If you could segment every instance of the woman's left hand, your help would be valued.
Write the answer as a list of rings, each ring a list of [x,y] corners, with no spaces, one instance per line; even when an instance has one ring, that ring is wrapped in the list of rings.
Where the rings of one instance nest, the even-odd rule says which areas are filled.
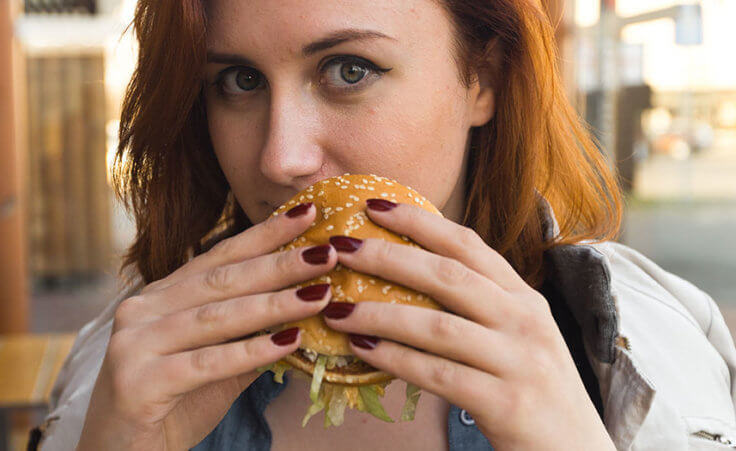
[[[407,305],[365,301],[354,305],[352,312],[342,319],[325,318],[330,328],[358,335],[351,337],[351,348],[356,355],[373,366],[440,396],[471,414],[476,425],[496,449],[615,449],[588,395],[571,356],[544,297],[525,282],[502,256],[485,244],[475,231],[410,204],[399,204],[389,211],[366,210],[370,219],[385,228],[410,238],[427,250],[377,239],[364,239],[358,250],[351,253],[338,251],[339,262],[355,270],[393,281],[430,296],[450,311],[442,311]],[[325,313],[340,309],[326,308]]]

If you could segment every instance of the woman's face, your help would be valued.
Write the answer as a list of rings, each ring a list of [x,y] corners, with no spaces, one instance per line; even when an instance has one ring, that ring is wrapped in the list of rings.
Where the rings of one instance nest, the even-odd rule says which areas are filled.
[[[207,46],[208,52],[206,101],[210,134],[217,157],[238,202],[253,224],[266,219],[273,210],[304,188],[322,179],[346,173],[372,173],[394,179],[419,191],[450,219],[459,222],[464,208],[463,190],[465,161],[470,128],[485,124],[493,115],[493,95],[484,75],[469,90],[462,87],[451,51],[451,27],[443,9],[433,0],[214,0],[209,2]]]

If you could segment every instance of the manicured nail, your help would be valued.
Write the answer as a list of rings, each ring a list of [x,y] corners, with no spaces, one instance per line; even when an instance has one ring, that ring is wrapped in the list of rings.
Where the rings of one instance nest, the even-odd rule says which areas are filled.
[[[323,300],[330,288],[330,284],[317,284],[306,287],[297,290],[296,294],[301,300],[306,301],[316,301]]]
[[[284,346],[289,345],[295,342],[298,336],[299,332],[299,327],[293,327],[279,332],[272,335],[271,338],[272,342],[279,346]]]
[[[309,209],[314,203],[310,202],[308,203],[300,204],[287,211],[286,214],[289,218],[293,218],[301,216],[307,213]]]
[[[352,303],[342,302],[330,302],[322,311],[324,316],[330,319],[343,319],[350,315],[353,311],[356,305]]]
[[[368,208],[377,211],[382,212],[391,210],[399,204],[383,199],[368,199],[366,202]]]
[[[302,252],[302,257],[306,263],[317,265],[324,264],[329,260],[329,254],[331,246],[328,244],[324,244],[326,245],[321,245],[312,247]]]
[[[346,236],[333,236],[329,238],[330,244],[335,247],[338,252],[352,253],[358,250],[362,245],[363,241],[359,239]]]
[[[356,346],[364,349],[371,350],[376,347],[380,340],[378,337],[358,334],[349,334],[349,338],[351,343]]]

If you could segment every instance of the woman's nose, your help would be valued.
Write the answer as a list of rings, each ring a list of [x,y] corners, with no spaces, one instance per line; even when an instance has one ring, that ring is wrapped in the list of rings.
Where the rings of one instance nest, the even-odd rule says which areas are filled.
[[[311,174],[318,171],[323,164],[323,153],[319,143],[321,132],[320,122],[314,104],[304,95],[295,90],[272,95],[264,139],[260,157],[260,169],[264,175],[275,182],[288,185],[293,178]]]

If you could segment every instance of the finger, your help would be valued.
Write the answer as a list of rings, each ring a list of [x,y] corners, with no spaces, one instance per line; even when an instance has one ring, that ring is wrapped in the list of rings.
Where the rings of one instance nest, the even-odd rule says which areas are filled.
[[[175,396],[187,393],[209,383],[219,381],[253,371],[257,368],[277,361],[296,350],[301,340],[300,333],[296,334],[293,342],[280,345],[274,342],[273,337],[284,339],[285,333],[292,333],[290,329],[271,335],[264,335],[230,343],[200,348],[195,350],[174,354],[156,359],[153,364],[144,369],[143,380],[153,381],[151,385],[166,387],[167,391],[164,395]]]
[[[416,306],[364,301],[354,305],[352,313],[340,319],[330,319],[330,313],[339,309],[341,303],[333,303],[322,313],[329,328],[343,332],[376,336],[388,339],[456,361],[489,373],[498,375],[503,372],[507,363],[506,355],[510,347],[500,332],[485,327],[451,313]]]
[[[181,281],[192,275],[206,271],[215,267],[246,260],[273,252],[283,245],[291,241],[305,231],[315,219],[316,210],[312,203],[298,205],[290,210],[294,214],[300,214],[292,217],[286,212],[272,215],[267,219],[232,237],[220,241],[209,251],[197,256],[165,278],[146,286],[140,293],[144,293],[165,288]]]
[[[507,293],[492,280],[479,274],[456,260],[435,254],[426,250],[378,239],[366,238],[359,249],[352,253],[338,252],[339,263],[357,271],[374,275],[400,284],[426,294],[445,306],[450,310],[473,321],[489,327],[494,327],[510,313],[510,304],[501,301],[507,298]],[[337,242],[331,237],[330,242]]]
[[[495,376],[456,362],[437,356],[416,350],[400,344],[385,340],[379,340],[373,349],[368,349],[355,345],[370,346],[371,337],[351,337],[351,348],[355,355],[369,364],[445,399],[454,405],[462,407],[474,416],[479,412],[487,411],[489,403],[503,393],[503,381]]]
[[[138,321],[150,320],[159,316],[227,299],[259,293],[273,291],[318,277],[326,273],[336,265],[337,261],[336,251],[329,245],[304,247],[261,256],[242,262],[216,267],[189,277],[167,288],[143,295],[149,307],[144,314],[146,318]],[[316,251],[327,251],[325,263],[311,264],[305,260],[305,255],[314,255]]]
[[[214,303],[206,304],[166,316],[140,329],[141,349],[149,349],[159,354],[171,354],[236,339],[274,326],[316,315],[327,303],[331,296],[330,286],[325,283],[302,290],[293,289],[236,298]],[[321,298],[305,300],[296,295],[298,291],[304,295],[311,291],[324,293]]]
[[[486,277],[495,281],[503,288],[509,290],[516,289],[525,286],[525,282],[505,259],[499,253],[489,246],[485,242],[473,229],[460,225],[442,216],[431,213],[416,205],[398,203],[396,208],[384,211],[365,208],[369,218],[381,226],[408,237],[431,252],[460,261],[469,268]]]

